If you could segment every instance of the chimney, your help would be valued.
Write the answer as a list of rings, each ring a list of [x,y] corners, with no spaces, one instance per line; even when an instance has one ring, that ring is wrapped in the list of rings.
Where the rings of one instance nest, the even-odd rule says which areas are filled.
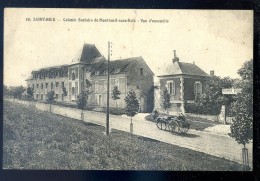
[[[174,64],[174,62],[179,62],[179,59],[176,54],[176,50],[173,50],[174,54],[174,58],[172,59]]]
[[[214,76],[214,70],[211,70],[210,72],[210,76]]]

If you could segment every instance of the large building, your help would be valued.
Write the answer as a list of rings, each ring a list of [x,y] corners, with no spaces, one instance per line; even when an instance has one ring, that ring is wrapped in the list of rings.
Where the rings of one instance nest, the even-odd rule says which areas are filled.
[[[167,89],[170,95],[170,99],[171,107],[168,111],[172,114],[181,113],[179,112],[185,113],[184,106],[185,102],[188,103],[193,103],[197,94],[202,94],[205,89],[206,83],[211,76],[206,73],[194,63],[190,63],[180,62],[179,58],[176,56],[176,52],[174,49],[174,57],[171,64],[164,70],[164,74],[158,76],[159,82],[158,88],[155,93],[156,94],[155,99],[155,109],[162,110],[162,101],[163,89]]]
[[[37,100],[45,100],[47,93],[52,90],[55,92],[57,101],[64,101],[73,102],[77,100],[77,95],[83,91],[89,90],[91,94],[89,96],[89,103],[96,106],[105,107],[107,98],[107,60],[101,54],[95,46],[90,44],[84,44],[81,54],[78,58],[77,61],[71,64],[45,68],[40,69],[36,71],[32,71],[30,78],[26,80],[28,86],[34,88],[34,98]],[[154,75],[153,73],[142,57],[134,57],[132,58],[123,59],[112,61],[110,61],[110,105],[113,107],[125,107],[125,103],[124,99],[129,91],[133,89],[136,93],[140,104],[140,112],[152,112],[154,99],[153,98],[153,89]],[[120,99],[115,101],[112,98],[112,92],[115,86],[119,87],[120,95]],[[65,96],[65,91],[68,94]]]

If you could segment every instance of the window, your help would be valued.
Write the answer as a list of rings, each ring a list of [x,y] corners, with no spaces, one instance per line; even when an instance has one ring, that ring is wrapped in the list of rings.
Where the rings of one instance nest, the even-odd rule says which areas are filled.
[[[41,94],[41,100],[43,100],[43,94]]]
[[[95,81],[95,92],[99,91],[98,90],[98,81]]]
[[[36,88],[39,88],[39,84],[36,84]]]
[[[104,70],[104,75],[107,75],[107,70]]]
[[[115,73],[119,73],[120,72],[120,68],[116,68],[115,71]]]
[[[57,81],[56,83],[56,87],[58,87],[59,83]]]
[[[39,97],[38,93],[37,95],[36,93],[36,99],[40,98]]]
[[[56,94],[56,99],[58,99],[58,94]]]
[[[140,75],[143,75],[143,68],[140,68]]]
[[[72,87],[72,95],[76,94],[75,93],[75,89],[76,88]]]
[[[48,83],[45,84],[47,90],[48,87]]]
[[[167,81],[167,89],[170,95],[175,95],[175,82],[173,81]]]
[[[119,79],[115,79],[115,87],[116,85],[119,89]]]
[[[75,68],[75,76],[77,80],[78,78],[78,68],[79,67]]]
[[[75,93],[77,96],[78,92],[78,82],[75,82]]]
[[[51,91],[53,88],[53,83],[51,83]]]
[[[105,80],[104,83],[104,91],[107,91],[107,80]]]
[[[34,89],[34,84],[32,84],[32,88]]]
[[[64,86],[64,82],[61,82],[62,86],[63,89]]]
[[[200,94],[202,94],[202,85],[200,81],[196,81],[194,84],[194,93],[195,95]]]
[[[75,80],[75,74],[76,73],[72,72],[72,80]]]
[[[95,71],[95,75],[99,75],[99,71]]]

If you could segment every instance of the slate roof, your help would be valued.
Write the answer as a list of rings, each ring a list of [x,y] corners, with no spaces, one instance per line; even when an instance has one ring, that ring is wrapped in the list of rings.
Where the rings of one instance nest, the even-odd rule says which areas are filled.
[[[139,57],[135,57],[124,59],[117,60],[111,61],[110,62],[110,72],[108,73],[113,74],[118,74],[127,72],[137,61],[144,61],[142,57],[141,56]],[[99,75],[107,75],[104,73],[106,69],[107,71],[107,63],[106,61],[104,62],[100,62],[92,64],[92,66],[89,71],[91,72],[91,75],[95,75],[95,71],[99,71]],[[115,71],[117,67],[119,70],[119,72],[117,73]]]
[[[190,75],[203,76],[210,77],[209,75],[196,65],[192,63],[186,63],[177,61],[173,63],[165,68],[164,73],[158,76],[158,77],[170,75]]]
[[[101,53],[98,50],[94,44],[84,44],[81,55],[80,60],[80,62],[84,62],[91,63],[97,58],[98,58],[102,57]]]
[[[63,65],[54,66],[48,67],[44,67],[38,70],[34,71],[31,72],[34,73],[42,71],[48,71],[52,70],[67,69],[68,67],[68,65],[67,64],[63,64]]]

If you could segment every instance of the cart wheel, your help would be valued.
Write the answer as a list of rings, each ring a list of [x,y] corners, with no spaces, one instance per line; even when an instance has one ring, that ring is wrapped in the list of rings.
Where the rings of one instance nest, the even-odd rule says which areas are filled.
[[[170,122],[171,131],[179,133],[179,124],[175,121],[174,120]]]
[[[158,129],[162,129],[162,120],[159,118],[157,118],[157,124],[156,124]]]
[[[180,127],[180,132],[182,133],[186,133],[189,129],[189,127]]]

